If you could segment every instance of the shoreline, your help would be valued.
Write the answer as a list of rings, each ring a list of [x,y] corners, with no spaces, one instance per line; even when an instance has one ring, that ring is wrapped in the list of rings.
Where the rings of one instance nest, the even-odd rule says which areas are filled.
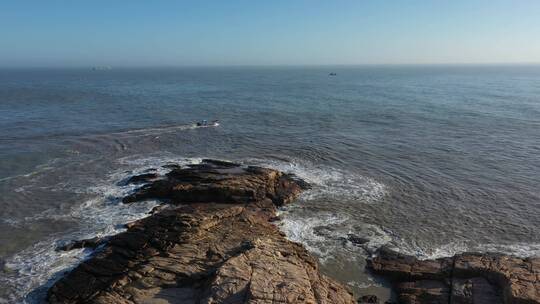
[[[185,169],[179,167],[171,167],[174,176],[171,180],[171,175],[166,174],[165,182],[159,175],[147,174],[132,177],[127,183],[144,184],[136,192],[124,198],[124,203],[134,203],[146,199],[155,199],[168,200],[168,207],[181,203],[181,207],[173,211],[167,208],[161,211],[156,209],[149,217],[127,225],[129,231],[112,236],[109,240],[95,240],[88,242],[76,243],[72,244],[73,248],[63,248],[68,249],[87,247],[102,247],[106,249],[98,249],[91,258],[78,266],[66,276],[49,288],[48,297],[51,303],[78,303],[79,300],[74,300],[66,298],[62,300],[54,300],[54,296],[62,294],[62,290],[72,289],[69,283],[64,284],[64,289],[57,287],[66,282],[73,281],[70,277],[80,269],[86,267],[81,265],[86,265],[102,255],[103,250],[107,251],[119,236],[141,228],[146,229],[148,218],[159,217],[161,213],[178,212],[184,216],[192,217],[195,210],[207,215],[215,212],[219,213],[223,210],[229,210],[231,205],[240,205],[249,206],[251,217],[255,216],[257,223],[263,225],[268,222],[270,223],[269,229],[278,235],[282,246],[291,243],[301,248],[299,255],[308,257],[302,262],[309,264],[314,258],[305,250],[304,246],[287,240],[282,232],[272,223],[276,220],[276,207],[293,201],[299,194],[301,190],[310,186],[289,175],[270,169],[255,167],[243,167],[239,165],[221,161],[205,160],[199,165],[192,165]],[[396,271],[392,267],[409,267],[408,262],[417,265],[432,265],[434,260],[427,260],[421,261],[395,253],[390,253],[382,248],[375,258],[368,260],[370,270],[376,274],[385,277],[393,283],[393,290],[397,293],[398,299],[403,302],[406,296],[408,303],[429,303],[428,299],[433,299],[432,285],[425,286],[426,277],[433,280],[432,276],[410,276],[405,270],[401,269],[402,275],[398,280],[395,276]],[[495,299],[501,303],[540,303],[538,278],[525,288],[513,293],[511,287],[502,285],[506,283],[500,280],[494,283],[489,281],[490,275],[493,271],[489,269],[478,270],[473,275],[465,278],[465,281],[461,282],[461,289],[455,287],[453,283],[448,286],[439,286],[438,293],[439,300],[443,298],[448,299],[447,303],[461,303],[452,300],[452,293],[458,290],[462,291],[461,298],[472,300],[476,296],[482,295],[473,291],[479,288],[484,289],[489,287],[494,290],[501,289],[507,290],[510,288],[510,294],[516,294],[516,297],[508,297],[509,292],[505,291],[494,297],[492,293],[485,293],[486,299]],[[267,185],[261,190],[261,184],[251,184],[247,187],[231,188],[222,184],[222,179],[233,181],[238,178],[242,180],[246,173],[252,174],[250,170],[266,172],[272,172],[283,177],[292,188],[282,189],[278,196],[274,186],[274,193],[269,194]],[[349,303],[349,300],[355,301],[351,292],[343,285],[332,280],[320,274],[318,266],[313,269],[322,281],[329,282],[331,286],[340,290],[340,294],[333,301],[338,299],[344,303]],[[265,248],[266,252],[275,252],[277,248],[252,240],[240,244],[240,250],[254,250],[258,248]],[[529,267],[534,275],[539,272],[539,259],[526,259],[535,261]],[[375,297],[368,295],[362,295],[362,299],[366,301],[380,301]],[[178,300],[174,294],[180,292],[184,295],[185,290],[181,291],[176,290],[173,294],[165,293],[169,298]],[[196,297],[192,292],[190,295],[182,301],[188,303]],[[118,286],[110,282],[100,288],[104,289]],[[284,278],[277,275],[274,280],[288,281],[292,278]],[[316,303],[326,303],[320,298],[312,297]],[[306,300],[303,296],[288,303],[297,303],[300,299]],[[120,303],[117,298],[110,298],[111,303]],[[493,255],[486,253],[476,255],[485,257]],[[204,187],[200,188],[202,175],[204,182]],[[247,211],[242,211],[232,216],[233,218]],[[440,280],[444,281],[444,276],[440,276],[434,281]],[[536,294],[527,291],[531,288],[535,289]],[[217,300],[209,303],[219,303],[223,301]],[[183,210],[188,206],[194,210]],[[196,221],[205,222],[195,216]],[[380,265],[373,261],[385,262]],[[223,288],[219,284],[213,288]],[[510,256],[500,255],[504,259]],[[236,234],[240,232],[231,228]],[[134,279],[128,276],[127,281]],[[179,190],[171,190],[180,186]],[[254,260],[261,258],[259,254]],[[488,277],[486,286],[486,280],[481,279]],[[220,272],[217,268],[213,272]],[[415,292],[411,294],[411,287]],[[159,292],[149,296],[156,296]],[[269,196],[273,199],[268,202]],[[522,267],[520,263],[516,268]],[[125,303],[138,303],[134,301]],[[210,173],[211,178],[207,179]],[[409,286],[408,289],[402,286]],[[245,303],[239,300],[238,303]],[[217,211],[212,209],[217,207]],[[388,265],[393,265],[388,269]],[[472,303],[482,303],[473,301]],[[316,265],[317,262],[310,264]],[[141,276],[143,279],[146,274]],[[407,279],[403,280],[404,275]],[[199,296],[198,301],[202,300]],[[225,216],[227,219],[231,216]],[[250,209],[258,209],[256,211]],[[438,259],[437,261],[446,259]],[[483,288],[477,286],[485,286]]]

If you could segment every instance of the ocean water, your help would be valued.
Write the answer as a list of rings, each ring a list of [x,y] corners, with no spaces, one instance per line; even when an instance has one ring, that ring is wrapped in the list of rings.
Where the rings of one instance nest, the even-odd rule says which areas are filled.
[[[17,69],[0,71],[0,303],[41,303],[47,287],[66,271],[91,254],[88,250],[57,253],[54,246],[73,239],[118,233],[124,223],[143,217],[158,201],[123,206],[118,199],[134,189],[120,183],[129,175],[170,162],[195,163],[207,157],[268,166],[296,174],[315,185],[298,202],[280,211],[283,220],[279,224],[291,240],[301,242],[320,259],[323,271],[349,285],[356,293],[388,294],[385,284],[364,271],[364,259],[382,245],[423,258],[446,256],[465,251],[493,251],[525,256],[540,256],[540,66],[360,66],[356,67],[327,67],[119,69],[98,72],[87,69]],[[193,128],[193,121],[219,119],[220,127]],[[362,244],[350,242],[351,235],[364,239]]]

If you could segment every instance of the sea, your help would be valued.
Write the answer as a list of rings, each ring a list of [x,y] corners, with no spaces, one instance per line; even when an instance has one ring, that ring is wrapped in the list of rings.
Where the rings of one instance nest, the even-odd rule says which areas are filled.
[[[365,260],[383,246],[423,259],[438,258],[466,251],[499,252],[525,257],[540,255],[540,65],[371,65],[357,66],[119,68],[108,70],[85,68],[0,69],[0,303],[43,303],[47,288],[65,273],[92,254],[89,249],[58,252],[54,248],[71,240],[123,232],[125,223],[144,217],[159,201],[123,205],[119,199],[135,189],[122,183],[128,176],[154,168],[170,163],[191,164],[208,157],[270,167],[295,174],[313,185],[296,203],[279,210],[281,221],[277,223],[289,239],[301,243],[319,259],[322,272],[349,286],[357,294],[389,295],[388,284],[365,270]],[[199,128],[194,121],[219,119],[220,126]]]

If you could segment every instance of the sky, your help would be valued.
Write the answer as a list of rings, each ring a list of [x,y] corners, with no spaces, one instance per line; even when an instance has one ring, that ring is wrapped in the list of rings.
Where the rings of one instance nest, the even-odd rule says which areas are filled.
[[[273,1],[241,0],[198,1],[136,0],[0,0],[0,67],[110,66],[285,65],[415,64],[512,63],[540,63],[540,0],[372,0],[277,0]]]

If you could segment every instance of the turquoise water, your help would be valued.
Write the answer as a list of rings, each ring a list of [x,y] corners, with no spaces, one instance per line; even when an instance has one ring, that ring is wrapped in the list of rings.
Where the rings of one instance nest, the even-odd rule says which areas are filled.
[[[127,175],[171,161],[192,163],[205,156],[270,166],[295,173],[314,184],[314,189],[303,196],[297,204],[282,211],[284,220],[279,224],[290,238],[303,243],[320,258],[324,271],[349,284],[356,292],[373,291],[383,293],[385,288],[363,271],[363,259],[383,244],[423,258],[442,256],[468,250],[505,252],[523,256],[540,255],[540,66],[365,66],[359,67],[115,69],[110,71],[33,69],[0,71],[0,257],[4,269],[0,281],[0,300],[39,302],[47,285],[62,272],[86,256],[90,252],[56,253],[53,245],[73,238],[114,233],[121,230],[121,224],[142,216],[155,202],[127,207],[118,204],[117,198],[132,190],[117,183]],[[192,122],[202,119],[220,119],[221,125],[215,128],[194,128]],[[367,244],[357,245],[346,240],[352,234],[370,239]]]

